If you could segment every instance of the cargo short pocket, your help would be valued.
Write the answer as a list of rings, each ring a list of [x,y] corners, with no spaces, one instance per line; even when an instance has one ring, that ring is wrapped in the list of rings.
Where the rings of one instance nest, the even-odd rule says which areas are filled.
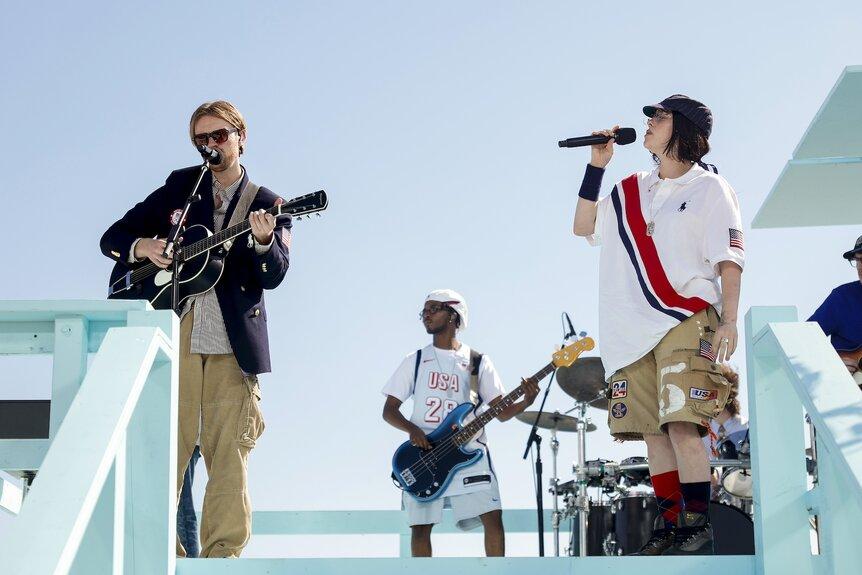
[[[696,350],[677,350],[668,357],[659,362],[660,377],[659,390],[659,414],[662,425],[672,421],[687,421],[703,427],[708,425],[707,421],[717,415],[725,405],[730,391],[729,383],[721,374],[717,365],[705,358],[700,356]]]
[[[265,422],[260,408],[261,392],[259,382],[257,376],[244,376],[243,381],[246,388],[244,396],[238,424],[237,439],[240,444],[250,449],[255,447],[256,441],[262,434],[265,428]]]
[[[729,382],[721,373],[719,366],[715,363],[701,356],[691,356],[690,361],[690,371],[684,379],[690,410],[705,419],[711,419],[717,416],[725,406],[728,400],[731,389]]]

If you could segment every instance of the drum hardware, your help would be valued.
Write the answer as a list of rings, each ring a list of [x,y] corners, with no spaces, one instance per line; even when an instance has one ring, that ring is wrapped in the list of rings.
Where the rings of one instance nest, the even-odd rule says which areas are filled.
[[[558,368],[556,377],[559,385],[565,393],[576,400],[577,404],[584,403],[606,411],[608,407],[608,399],[606,395],[607,385],[605,381],[604,367],[599,357],[583,357],[570,366]]]
[[[584,427],[585,433],[595,431],[597,426],[589,422],[582,423],[578,418],[556,412],[551,413],[532,411],[526,411],[515,416],[518,420],[531,425],[535,424],[539,428],[551,430],[552,468],[552,475],[549,479],[549,491],[553,498],[552,526],[555,556],[559,556],[559,534],[562,515],[559,509],[559,496],[560,490],[557,464],[558,458],[559,442],[557,438],[557,431],[570,432],[578,432],[580,427]]]

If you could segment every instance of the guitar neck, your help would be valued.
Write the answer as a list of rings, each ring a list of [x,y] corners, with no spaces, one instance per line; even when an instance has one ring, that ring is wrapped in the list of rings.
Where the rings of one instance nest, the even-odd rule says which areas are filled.
[[[455,436],[455,441],[460,445],[466,443],[483,428],[488,423],[499,415],[507,408],[513,404],[526,392],[522,383],[515,389],[504,397],[497,403],[489,408],[475,419],[460,430]],[[557,369],[552,361],[532,376],[535,381],[539,382]]]
[[[239,223],[224,229],[210,236],[192,244],[186,247],[182,248],[182,254],[185,259],[190,259],[204,252],[219,246],[251,229],[250,220],[247,219]],[[275,206],[266,212],[277,217],[280,213],[279,206]]]

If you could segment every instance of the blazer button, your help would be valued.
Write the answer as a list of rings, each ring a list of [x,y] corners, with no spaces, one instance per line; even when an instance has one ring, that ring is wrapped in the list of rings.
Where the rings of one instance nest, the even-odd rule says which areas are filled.
[[[254,314],[256,317],[260,315],[260,309],[255,309]]]
[[[240,286],[240,290],[244,292],[245,290],[246,292],[246,288],[244,286]]]

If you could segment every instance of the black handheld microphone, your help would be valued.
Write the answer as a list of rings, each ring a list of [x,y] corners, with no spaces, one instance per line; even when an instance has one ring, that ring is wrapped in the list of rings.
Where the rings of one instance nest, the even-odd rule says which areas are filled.
[[[624,145],[629,144],[635,141],[637,136],[636,131],[632,128],[619,128],[613,137],[602,135],[594,135],[571,138],[564,140],[558,142],[558,146],[562,148],[570,148],[588,146],[603,144],[612,139],[619,145]]]
[[[216,150],[203,145],[196,147],[203,159],[211,165],[218,165],[222,162],[222,157],[220,153]]]

